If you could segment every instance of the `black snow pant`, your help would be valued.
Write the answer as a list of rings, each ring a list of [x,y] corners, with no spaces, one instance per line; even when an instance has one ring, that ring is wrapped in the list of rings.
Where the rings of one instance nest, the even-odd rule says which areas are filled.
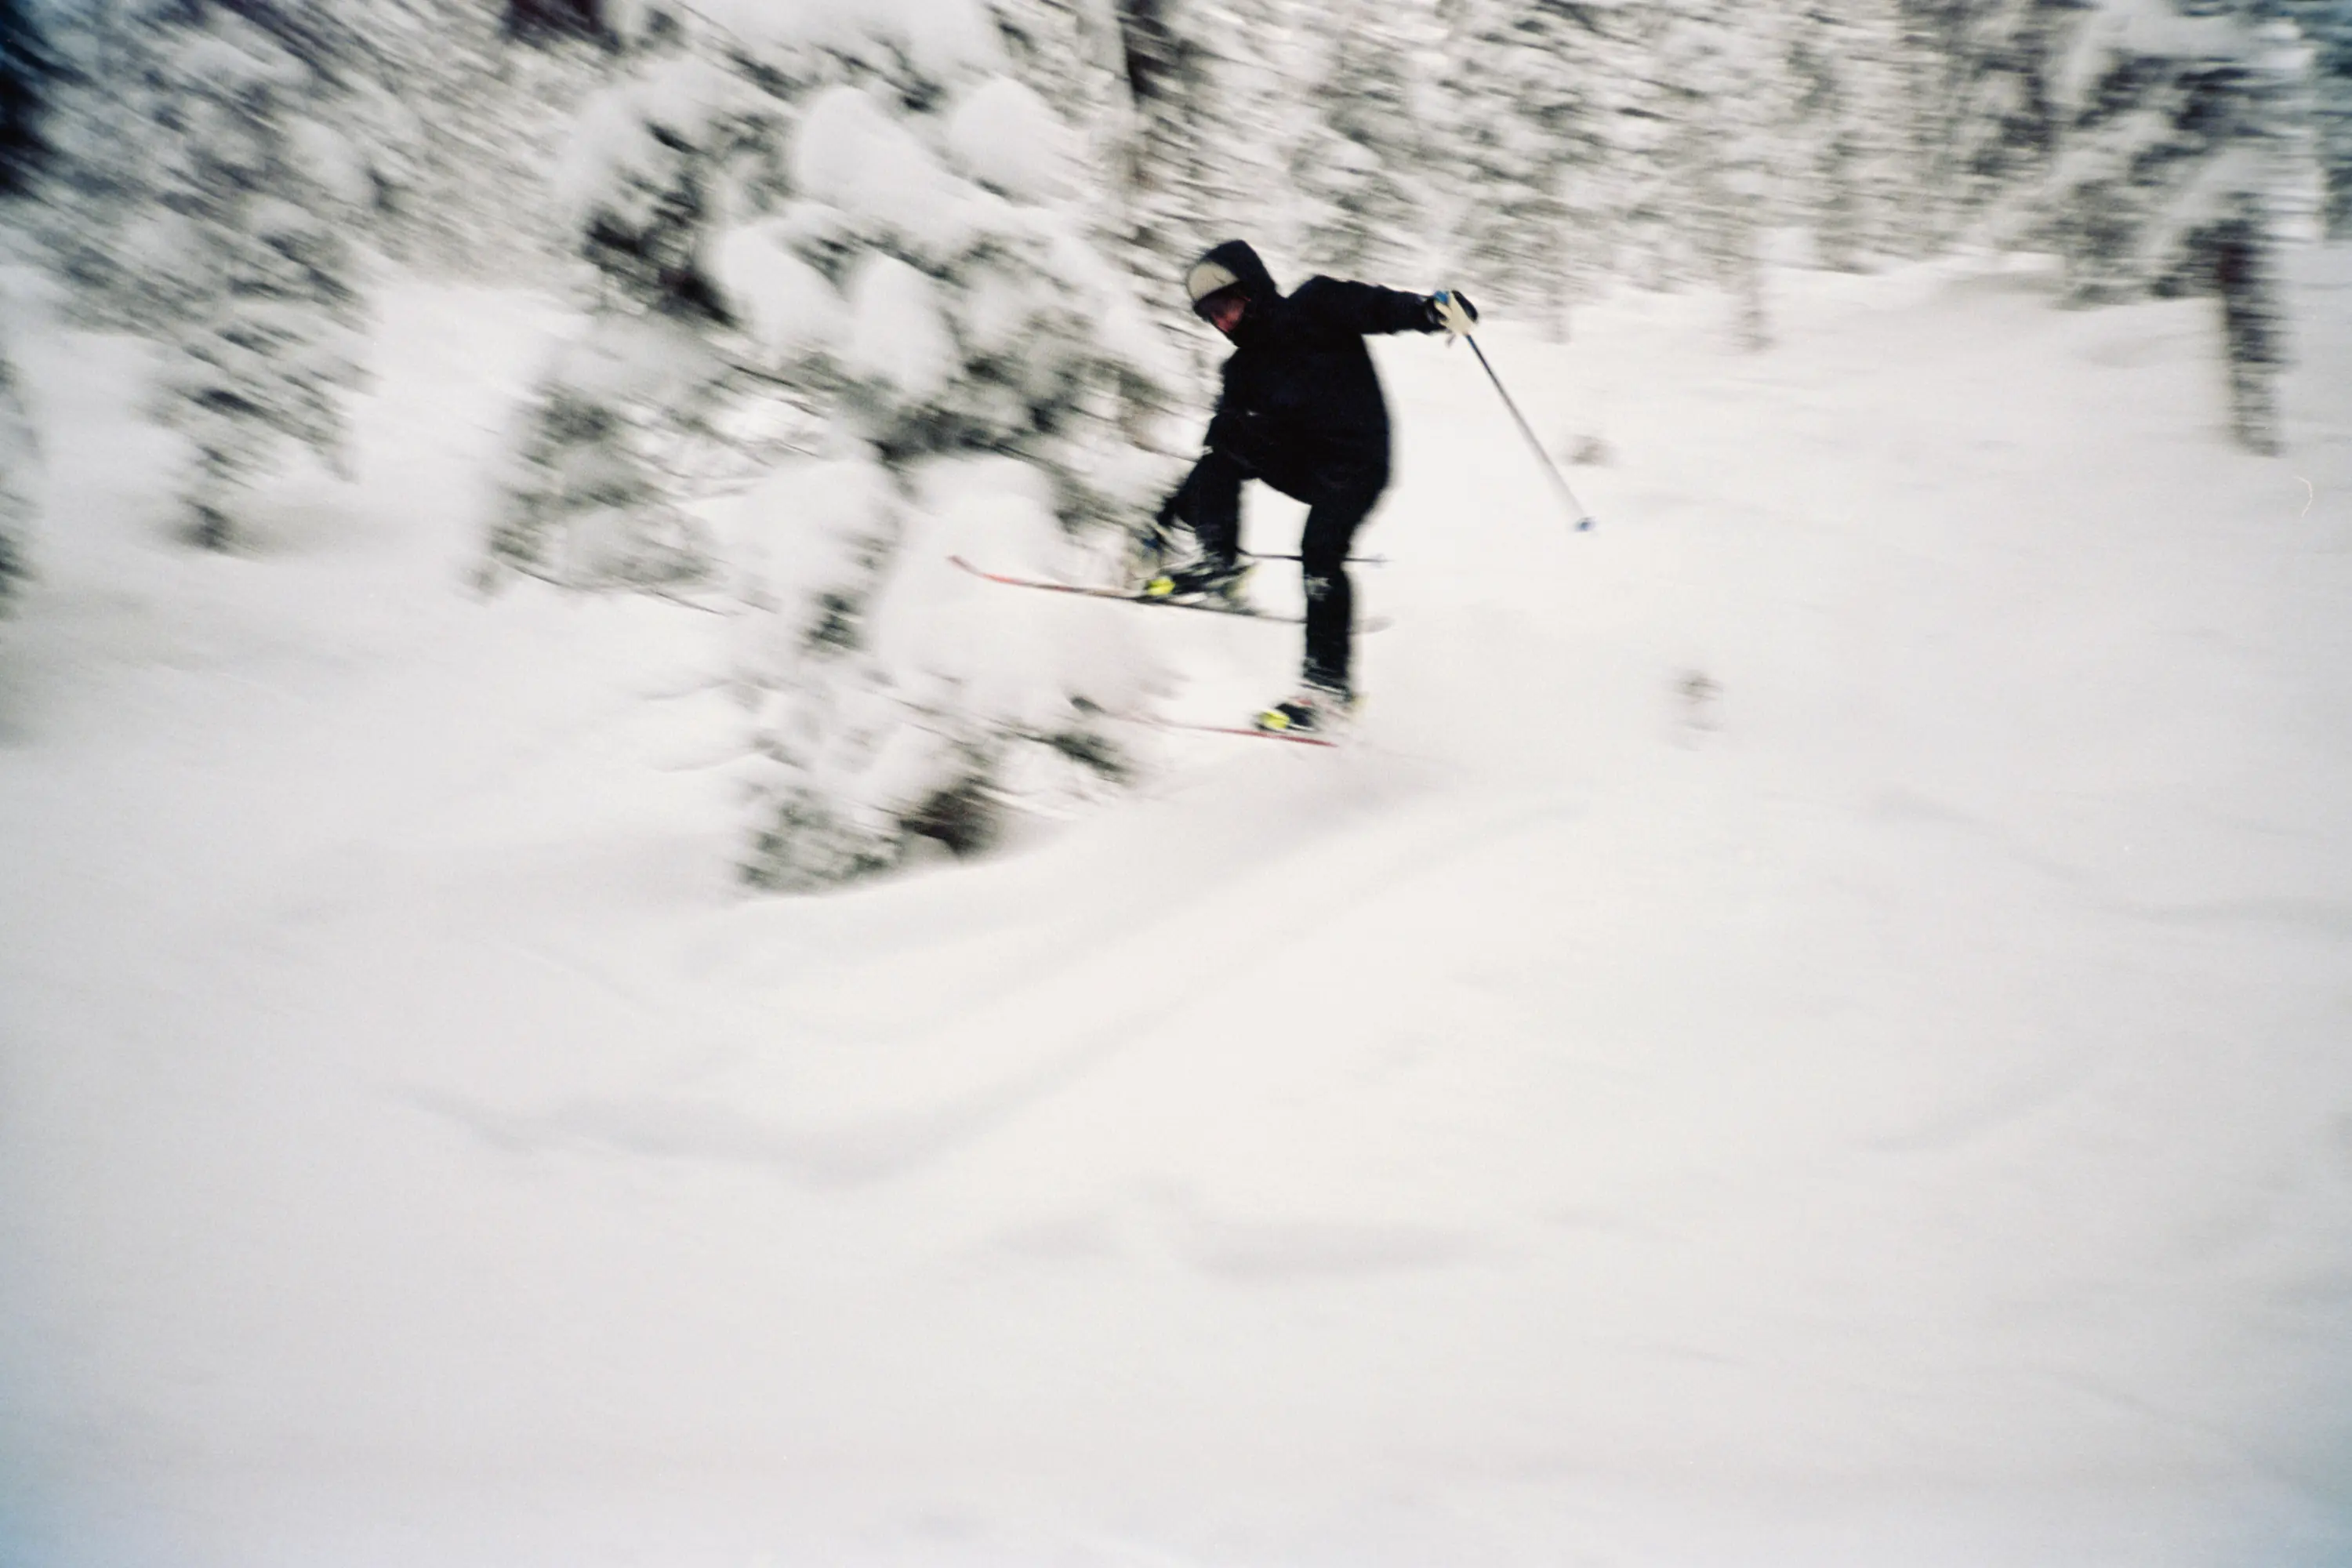
[[[1386,461],[1347,458],[1254,470],[1223,451],[1205,453],[1177,499],[1176,515],[1191,528],[1205,553],[1231,561],[1238,552],[1241,484],[1254,477],[1310,507],[1299,548],[1306,597],[1304,677],[1307,683],[1345,692],[1351,690],[1352,588],[1345,565],[1356,531],[1380,499],[1388,479]]]

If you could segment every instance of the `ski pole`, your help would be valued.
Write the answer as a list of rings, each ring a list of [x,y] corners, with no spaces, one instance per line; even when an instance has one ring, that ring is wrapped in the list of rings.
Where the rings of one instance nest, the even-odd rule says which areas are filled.
[[[1302,561],[1303,557],[1297,552],[1268,552],[1240,551],[1239,554],[1253,560]],[[1381,555],[1350,556],[1345,558],[1346,563],[1376,565],[1388,563],[1388,557]]]
[[[1473,336],[1465,333],[1464,337],[1487,374],[1524,437],[1570,510],[1577,530],[1589,531],[1594,526],[1594,519],[1581,505],[1506,389]]]

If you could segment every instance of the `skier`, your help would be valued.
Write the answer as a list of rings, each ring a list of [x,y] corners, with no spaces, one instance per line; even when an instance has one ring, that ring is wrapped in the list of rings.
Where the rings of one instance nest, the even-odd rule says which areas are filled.
[[[1186,288],[1193,310],[1236,345],[1223,366],[1222,393],[1204,437],[1204,454],[1157,516],[1163,549],[1172,522],[1190,531],[1195,548],[1192,559],[1150,579],[1144,591],[1155,598],[1238,601],[1244,567],[1239,560],[1240,491],[1243,480],[1255,478],[1310,506],[1299,551],[1307,604],[1302,689],[1257,715],[1259,729],[1306,733],[1330,730],[1351,708],[1352,592],[1345,564],[1355,532],[1389,481],[1390,423],[1381,390],[1363,336],[1415,331],[1468,334],[1478,317],[1468,300],[1454,290],[1422,295],[1318,276],[1284,296],[1250,245],[1233,239],[1209,249],[1187,272]]]

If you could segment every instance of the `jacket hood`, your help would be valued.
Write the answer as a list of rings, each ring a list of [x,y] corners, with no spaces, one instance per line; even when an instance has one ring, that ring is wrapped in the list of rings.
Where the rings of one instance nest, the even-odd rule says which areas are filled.
[[[1188,301],[1195,306],[1211,292],[1238,284],[1254,302],[1265,303],[1280,299],[1281,293],[1262,260],[1248,243],[1238,239],[1223,242],[1205,252],[1188,271],[1186,278]]]

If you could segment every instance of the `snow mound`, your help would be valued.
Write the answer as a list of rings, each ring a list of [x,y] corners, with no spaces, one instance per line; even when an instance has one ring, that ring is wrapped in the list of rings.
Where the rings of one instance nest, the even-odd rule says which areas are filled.
[[[551,181],[558,210],[569,226],[583,226],[619,193],[628,194],[624,205],[649,204],[674,184],[687,149],[702,145],[721,118],[740,109],[745,101],[735,78],[697,57],[688,56],[659,63],[593,96],[582,110]]]
[[[852,374],[884,384],[908,401],[920,402],[944,390],[957,366],[954,341],[944,318],[937,285],[913,266],[878,251],[862,259],[848,287],[851,322],[843,359]]]
[[[896,503],[890,476],[870,457],[838,459],[813,459],[782,465],[731,504],[726,521],[730,555],[737,567],[740,595],[747,605],[785,613],[746,617],[758,647],[740,650],[757,669],[772,658],[793,658],[794,650],[841,633],[835,622],[859,596],[873,569],[873,557],[892,531]]]
[[[963,98],[950,116],[946,133],[949,151],[960,168],[990,188],[1016,200],[1050,203],[1066,198],[1072,192],[1071,168],[1075,159],[1067,128],[1053,109],[1025,85],[1009,77],[995,77]]]
[[[839,86],[821,91],[810,101],[791,151],[791,172],[796,185],[807,195],[872,222],[878,229],[901,240],[913,254],[943,261],[960,250],[971,233],[964,190],[921,140],[859,88]]]
[[[712,265],[718,282],[739,316],[745,319],[752,337],[774,360],[829,349],[837,339],[847,313],[847,304],[821,272],[792,252],[788,237],[773,220],[730,230],[713,246]]]

